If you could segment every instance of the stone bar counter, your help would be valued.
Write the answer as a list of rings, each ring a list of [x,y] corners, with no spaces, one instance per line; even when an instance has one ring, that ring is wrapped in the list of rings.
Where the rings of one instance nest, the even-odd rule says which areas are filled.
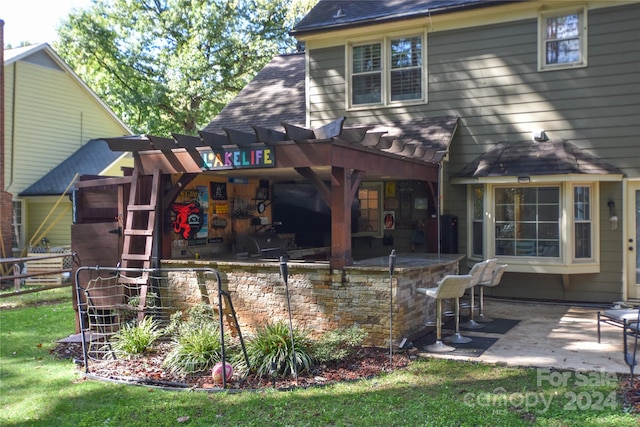
[[[418,336],[427,330],[426,325],[435,321],[435,301],[416,293],[416,287],[433,287],[445,274],[458,274],[458,265],[463,255],[451,254],[397,253],[393,276],[389,271],[389,256],[356,261],[344,270],[331,270],[326,262],[288,261],[289,274],[288,283],[292,316],[295,326],[310,331],[312,337],[333,329],[358,325],[368,332],[367,345],[383,347],[389,346],[390,325],[392,321],[394,346],[403,339]],[[189,268],[204,267],[216,269],[221,275],[223,291],[229,292],[243,335],[268,322],[288,319],[286,292],[278,261],[261,259],[237,260],[179,260],[162,260],[162,268]],[[202,286],[189,275],[172,273],[168,291],[171,306],[183,309],[202,301],[208,302],[206,293],[215,290],[215,279]],[[212,295],[212,302],[217,305],[217,295]],[[224,307],[225,314],[230,314],[230,307]]]

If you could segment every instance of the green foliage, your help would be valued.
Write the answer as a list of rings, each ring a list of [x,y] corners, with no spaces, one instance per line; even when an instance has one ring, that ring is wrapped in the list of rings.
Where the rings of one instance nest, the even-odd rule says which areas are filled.
[[[338,361],[347,358],[356,348],[360,346],[368,334],[359,325],[354,325],[348,328],[334,330],[324,333],[315,344],[314,349],[314,357],[320,363],[326,363],[334,361]]]
[[[296,328],[293,331],[295,346],[295,353],[291,341],[289,326],[284,322],[276,322],[257,329],[255,335],[248,340],[246,347],[251,369],[255,371],[258,376],[269,375],[292,375],[295,368],[299,373],[310,369],[313,364],[312,347],[312,342],[308,337],[307,333]]]
[[[221,360],[221,352],[220,331],[217,323],[211,322],[207,323],[192,324],[186,323],[178,328],[179,334],[175,339],[175,345],[164,360],[164,366],[173,372],[178,372],[183,374],[199,372],[203,372],[212,368],[215,363]]]
[[[171,315],[169,324],[165,330],[165,334],[173,337],[180,335],[182,329],[190,329],[197,328],[201,325],[218,322],[217,316],[210,305],[203,303],[199,303],[189,308],[186,313],[182,311],[178,311]]]
[[[288,34],[294,23],[306,13],[314,3],[309,0],[160,0],[155,1],[95,0],[88,8],[72,11],[59,28],[59,41],[54,48],[79,76],[137,133],[145,133],[165,136],[173,132],[193,134],[208,123],[255,75],[275,54],[293,50],[294,40]]]
[[[157,308],[157,303],[158,305],[159,298],[157,294],[153,292],[148,292],[146,296],[146,308]],[[131,296],[128,300],[128,304],[133,307],[138,307],[140,304],[140,296],[136,295],[137,296]]]
[[[161,335],[158,323],[150,317],[145,317],[142,321],[137,324],[124,324],[119,331],[115,333],[111,340],[111,346],[117,353],[128,357],[140,355],[146,352]]]
[[[100,381],[82,380],[77,368],[67,359],[58,359],[49,354],[56,340],[74,333],[74,313],[72,301],[68,296],[66,302],[0,309],[0,426],[93,426],[97,425],[150,426],[261,426],[303,425],[440,426],[593,426],[625,427],[638,425],[638,415],[625,412],[620,394],[613,406],[598,406],[598,396],[620,393],[620,384],[613,381],[600,384],[575,384],[576,372],[568,372],[570,380],[565,388],[550,381],[540,383],[535,369],[521,368],[430,358],[419,358],[408,367],[368,380],[337,384],[324,387],[298,388],[287,392],[234,393],[170,392]],[[573,396],[583,396],[579,403],[591,402],[592,406],[583,410],[566,410]],[[522,390],[529,390],[528,398],[522,399]],[[543,400],[551,403],[547,411]]]

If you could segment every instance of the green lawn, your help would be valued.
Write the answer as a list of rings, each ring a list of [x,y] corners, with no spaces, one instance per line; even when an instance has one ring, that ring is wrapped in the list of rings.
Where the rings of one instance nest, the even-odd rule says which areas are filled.
[[[4,427],[17,426],[278,426],[624,426],[638,426],[639,418],[623,411],[617,382],[594,374],[588,382],[573,373],[566,373],[567,381],[541,380],[537,370],[488,366],[472,363],[422,359],[411,364],[408,368],[372,379],[324,387],[286,391],[267,390],[244,393],[168,391],[152,388],[84,380],[71,361],[54,359],[49,353],[56,340],[74,332],[74,319],[71,301],[35,306],[16,303],[9,305],[0,299],[0,335],[0,425]]]

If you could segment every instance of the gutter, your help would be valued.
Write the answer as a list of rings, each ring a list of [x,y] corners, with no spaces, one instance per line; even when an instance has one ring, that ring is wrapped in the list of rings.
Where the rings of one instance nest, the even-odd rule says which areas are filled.
[[[363,27],[378,24],[402,21],[409,19],[428,17],[439,15],[488,7],[522,2],[522,0],[490,0],[484,2],[480,1],[472,3],[466,3],[440,7],[441,8],[427,9],[422,12],[408,13],[401,15],[374,17],[356,21],[345,21],[331,25],[326,23],[315,25],[309,28],[293,29],[288,34],[295,37],[324,33],[342,29],[350,28]]]

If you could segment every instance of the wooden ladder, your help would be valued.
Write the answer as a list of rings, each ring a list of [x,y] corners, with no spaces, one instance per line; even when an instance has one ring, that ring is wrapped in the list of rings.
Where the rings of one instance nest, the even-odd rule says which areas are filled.
[[[155,224],[156,220],[158,195],[161,174],[159,169],[154,170],[150,191],[144,191],[145,186],[141,182],[142,177],[136,167],[133,172],[124,231],[123,251],[121,258],[121,268],[134,268],[149,269],[151,264]],[[144,271],[139,277],[129,277],[125,272],[119,276],[119,283],[139,285],[138,321],[143,320],[146,303],[146,299],[149,282],[149,271]]]

